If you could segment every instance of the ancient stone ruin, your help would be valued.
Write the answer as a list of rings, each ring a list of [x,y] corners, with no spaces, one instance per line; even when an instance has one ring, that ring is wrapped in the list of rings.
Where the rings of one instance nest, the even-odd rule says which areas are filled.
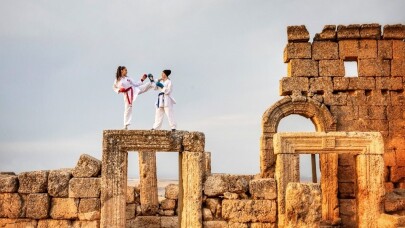
[[[205,135],[199,132],[176,131],[106,130],[103,135],[103,153],[101,161],[86,154],[80,157],[76,166],[71,169],[47,170],[18,173],[0,171],[0,227],[209,227],[213,228],[232,227],[260,228],[271,227],[405,227],[405,25],[390,25],[367,24],[342,26],[328,25],[309,42],[310,38],[305,26],[291,26],[287,28],[288,41],[284,53],[284,62],[288,64],[287,76],[280,79],[280,95],[284,97],[268,108],[263,115],[260,155],[260,175],[211,174],[210,153],[205,151]],[[156,167],[156,152],[178,153],[179,162],[179,184],[166,186],[164,199],[158,199]],[[300,183],[299,154],[320,154],[321,183]],[[317,132],[295,133],[277,133],[278,124],[285,117],[295,113],[312,120]],[[140,184],[136,187],[127,185],[128,153],[139,153],[139,167]],[[346,62],[354,62],[357,66],[358,75],[346,75],[345,66]]]

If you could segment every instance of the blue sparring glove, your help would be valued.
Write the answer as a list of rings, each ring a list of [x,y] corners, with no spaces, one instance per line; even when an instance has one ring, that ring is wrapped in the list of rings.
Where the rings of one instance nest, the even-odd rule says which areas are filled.
[[[148,75],[147,75],[150,81],[150,82],[154,82],[153,75],[149,73]]]
[[[157,82],[156,85],[157,86],[161,88],[165,87],[164,86],[161,82]]]

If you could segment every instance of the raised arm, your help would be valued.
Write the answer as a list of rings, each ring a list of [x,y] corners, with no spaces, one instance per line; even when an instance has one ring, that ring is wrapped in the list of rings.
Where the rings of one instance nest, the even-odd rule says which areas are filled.
[[[120,89],[117,84],[118,84],[117,80],[115,80],[113,86],[114,93],[115,91],[118,95]]]

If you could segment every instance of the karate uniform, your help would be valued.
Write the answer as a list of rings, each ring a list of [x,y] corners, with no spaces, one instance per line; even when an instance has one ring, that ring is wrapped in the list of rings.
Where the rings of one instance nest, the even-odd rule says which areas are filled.
[[[120,81],[115,80],[113,85],[113,89],[117,94],[121,88],[127,89],[126,90],[123,94],[125,106],[124,109],[124,127],[130,125],[132,118],[132,105],[135,100],[136,100],[137,96],[147,91],[151,88],[152,88],[152,83],[148,82],[144,84],[141,80],[137,82],[128,77],[124,77],[119,80]]]
[[[155,121],[153,125],[153,129],[160,129],[162,124],[163,119],[163,115],[166,114],[171,129],[176,129],[176,122],[173,113],[173,105],[177,103],[176,102],[175,100],[171,95],[171,94],[173,90],[172,83],[170,79],[165,80],[167,81],[161,81],[161,83],[165,86],[162,88],[155,86],[155,90],[159,90],[160,92],[158,95],[158,100],[157,98],[156,106]]]

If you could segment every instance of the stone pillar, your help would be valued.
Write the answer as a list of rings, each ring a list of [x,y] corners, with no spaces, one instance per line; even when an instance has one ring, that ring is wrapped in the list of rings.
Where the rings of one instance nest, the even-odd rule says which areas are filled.
[[[202,195],[203,183],[202,181],[204,169],[204,153],[200,152],[192,152],[184,151],[181,156],[182,159],[181,164],[182,168],[181,177],[181,183],[182,187],[180,187],[181,191],[182,200],[181,213],[181,227],[191,227],[195,228],[202,227]]]
[[[103,144],[102,166],[101,189],[101,216],[100,227],[125,227],[126,221],[125,214],[126,216],[126,200],[127,178],[127,160],[128,156],[127,152],[119,149],[119,142],[115,139],[104,137]]]
[[[278,213],[279,217],[278,226],[283,228],[285,217],[285,194],[288,183],[293,182],[300,182],[299,163],[299,154],[277,154],[276,170],[275,175],[277,184],[278,206]]]
[[[142,215],[155,215],[158,211],[159,206],[158,197],[157,178],[156,159],[156,152],[144,151],[139,151],[139,155],[140,187],[140,199]]]
[[[206,178],[211,175],[211,152],[204,152],[204,171],[203,182],[205,182]]]
[[[285,198],[286,200],[285,227],[291,228],[300,227],[320,227],[321,215],[320,215],[322,203],[321,196],[321,192],[320,185],[311,183],[306,184],[298,183],[289,183],[287,186]]]
[[[340,222],[339,212],[338,193],[338,153],[328,153],[326,154],[320,154],[321,183],[322,195],[322,222],[326,224],[333,225],[338,225]]]
[[[361,154],[356,157],[357,187],[356,200],[357,198],[358,227],[377,227],[377,221],[379,217],[383,212],[383,198],[385,194],[383,172],[384,174],[384,163],[382,155],[367,155]]]
[[[263,133],[260,139],[260,174],[261,178],[273,178],[274,176],[275,169],[276,157],[274,154],[273,143],[273,137],[274,133],[269,133],[265,132],[267,133]]]

